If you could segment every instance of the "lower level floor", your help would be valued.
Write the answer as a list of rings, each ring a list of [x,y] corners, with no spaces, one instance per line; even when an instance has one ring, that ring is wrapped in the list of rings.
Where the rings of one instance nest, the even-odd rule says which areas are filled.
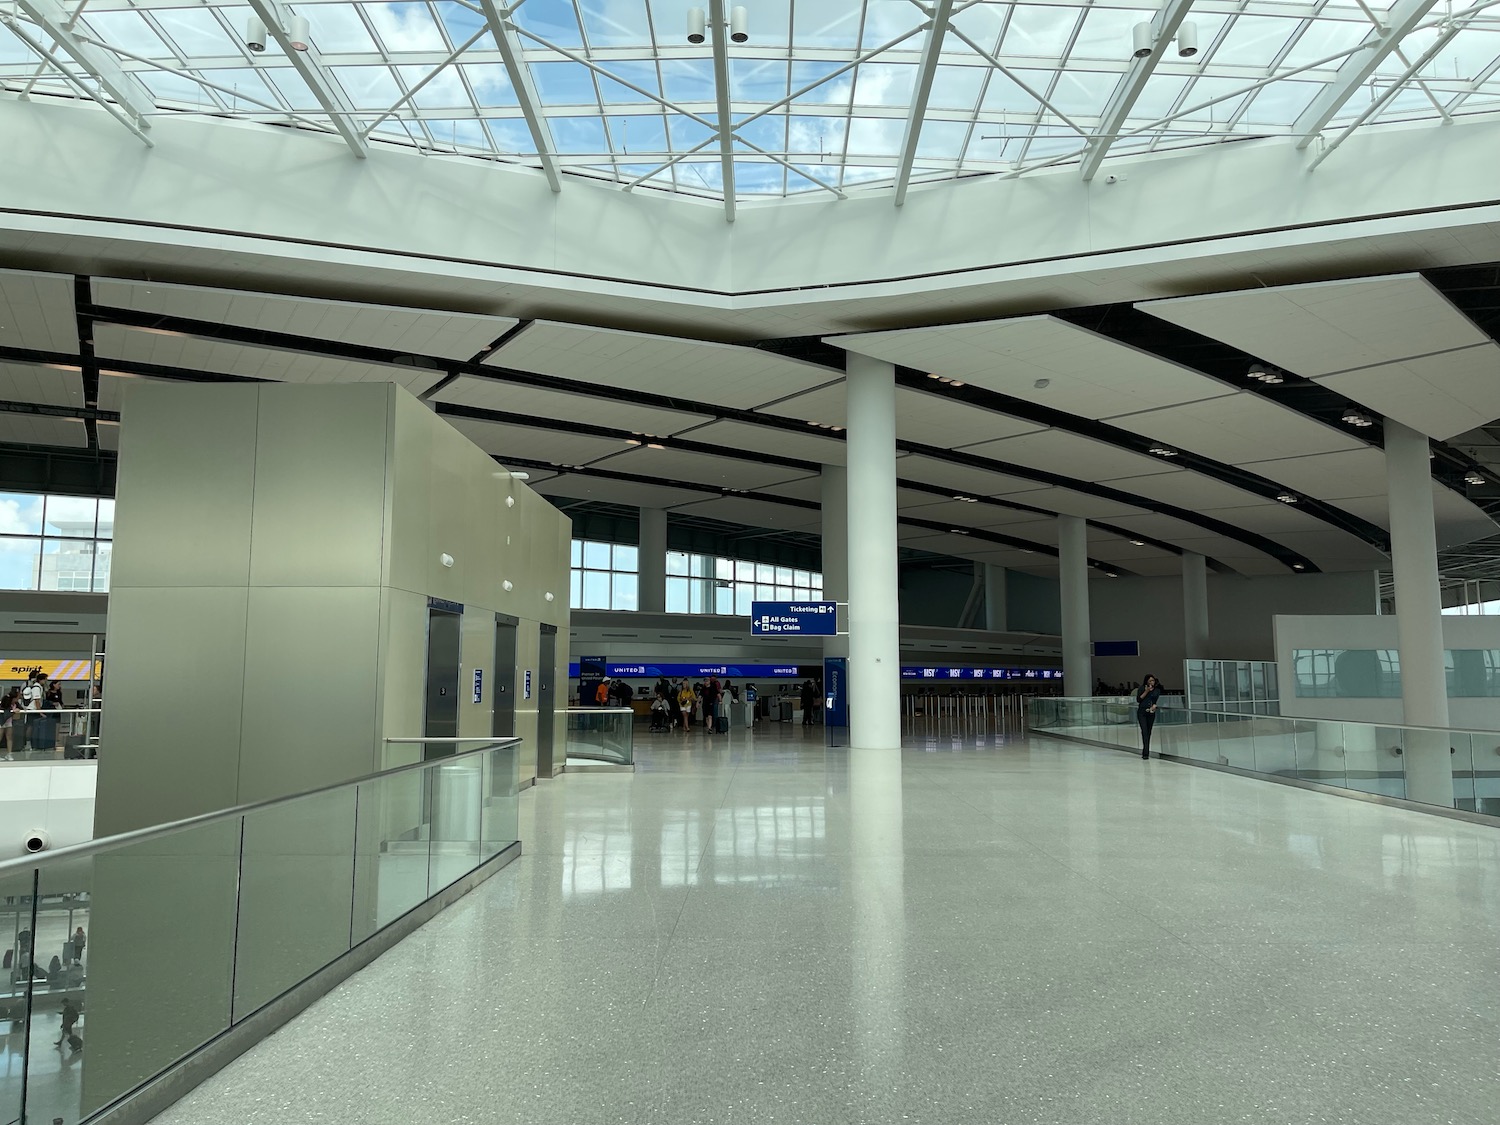
[[[1211,1122],[1490,1123],[1500,1102],[1500,830],[1061,741],[959,728],[917,728],[899,754],[826,747],[821,728],[775,727],[711,738],[697,732],[641,746],[638,772],[565,775],[523,795],[521,858],[158,1118],[158,1125],[311,1125],[324,1122],[645,1123],[1166,1123]]]

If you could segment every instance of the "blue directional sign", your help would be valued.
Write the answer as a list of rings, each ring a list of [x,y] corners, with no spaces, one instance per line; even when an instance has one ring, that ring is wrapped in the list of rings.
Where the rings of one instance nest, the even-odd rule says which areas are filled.
[[[837,634],[837,604],[833,602],[766,602],[756,601],[751,604],[751,634],[757,636],[789,635],[804,636],[832,636]]]

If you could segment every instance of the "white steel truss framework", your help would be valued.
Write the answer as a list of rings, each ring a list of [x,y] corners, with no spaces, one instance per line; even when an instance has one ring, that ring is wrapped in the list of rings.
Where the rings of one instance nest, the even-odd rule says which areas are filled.
[[[889,191],[899,206],[911,186],[974,175],[1014,175],[1074,162],[1089,181],[1108,158],[1268,136],[1305,148],[1320,137],[1311,167],[1326,159],[1353,130],[1390,122],[1447,122],[1460,115],[1500,112],[1500,1],[1401,0],[1383,9],[1361,0],[1017,0],[781,0],[749,6],[749,41],[731,43],[725,25],[731,0],[707,0],[712,41],[689,45],[677,0],[427,0],[393,3],[356,0],[248,0],[269,31],[268,51],[253,53],[245,42],[241,0],[10,0],[0,8],[0,92],[94,100],[148,143],[153,117],[184,113],[262,122],[336,134],[360,157],[375,143],[533,167],[558,191],[571,176],[721,200],[731,221],[738,203],[814,192]],[[1194,22],[1201,51],[1182,59],[1170,41],[1185,20]],[[291,50],[284,29],[295,14],[311,24],[310,50]],[[1133,59],[1131,28],[1144,21],[1153,27],[1153,50]]]

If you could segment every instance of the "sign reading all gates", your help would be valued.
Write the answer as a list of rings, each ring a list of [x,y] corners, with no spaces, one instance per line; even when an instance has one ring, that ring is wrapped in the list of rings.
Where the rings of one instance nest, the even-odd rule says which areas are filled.
[[[757,636],[787,635],[808,636],[832,636],[837,634],[837,604],[833,602],[756,602],[751,605],[751,634]]]

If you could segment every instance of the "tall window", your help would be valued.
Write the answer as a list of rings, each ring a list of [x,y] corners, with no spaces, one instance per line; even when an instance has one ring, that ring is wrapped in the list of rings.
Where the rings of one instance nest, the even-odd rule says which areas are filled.
[[[638,548],[634,546],[574,539],[571,544],[571,569],[570,604],[572,608],[630,610],[638,610]]]
[[[821,600],[823,591],[822,573],[771,564],[669,551],[667,558],[666,608],[668,612],[749,616],[753,601],[784,601]]]
[[[0,589],[21,590],[107,592],[109,588],[114,508],[114,500],[74,496],[0,493]]]

